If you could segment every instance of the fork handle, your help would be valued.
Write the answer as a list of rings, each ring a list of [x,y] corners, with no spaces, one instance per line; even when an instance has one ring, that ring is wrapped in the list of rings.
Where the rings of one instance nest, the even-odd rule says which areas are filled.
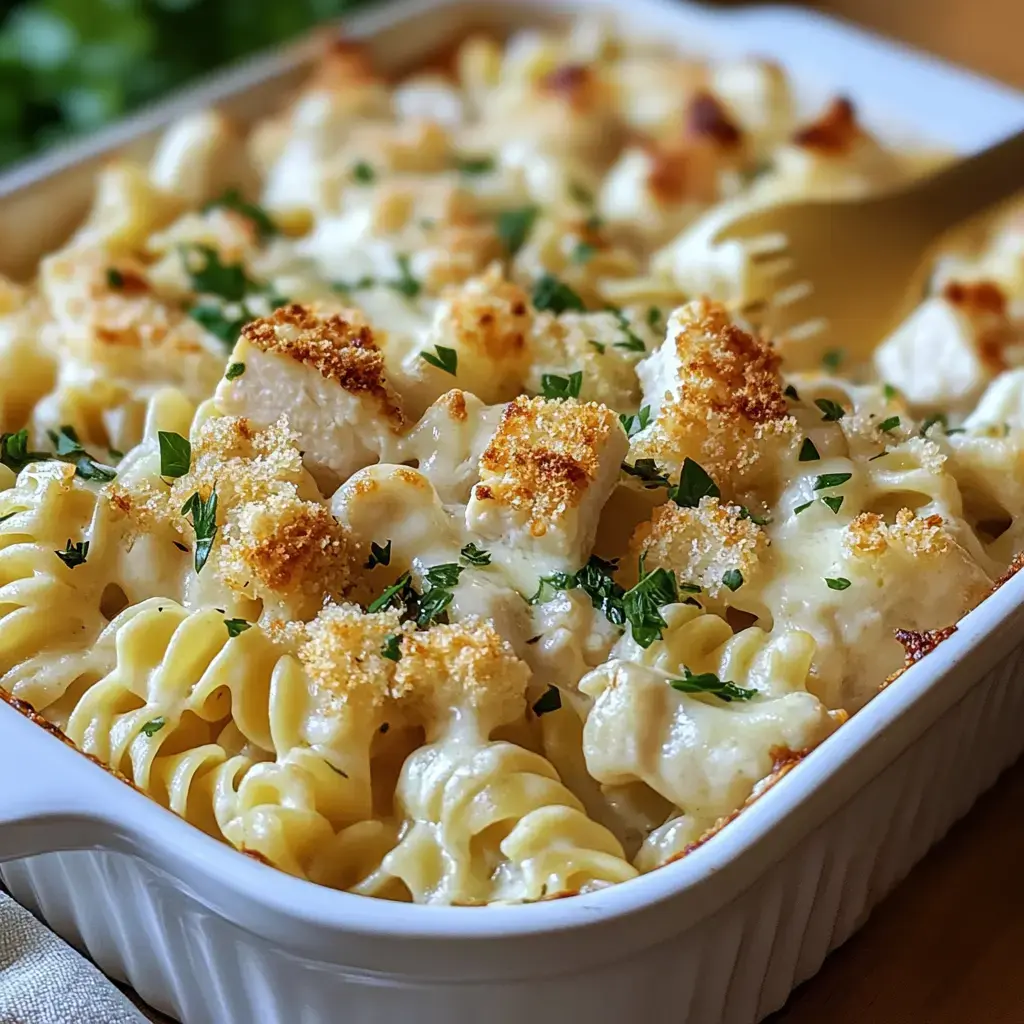
[[[932,226],[942,232],[966,221],[1024,189],[1024,129],[1001,142],[954,164],[912,187],[915,204],[921,213],[926,215]]]

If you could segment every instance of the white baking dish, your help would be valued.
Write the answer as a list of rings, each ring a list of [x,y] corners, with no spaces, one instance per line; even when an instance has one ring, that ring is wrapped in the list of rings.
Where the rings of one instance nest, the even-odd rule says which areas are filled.
[[[827,952],[849,936],[871,909],[1024,748],[1024,687],[1016,685],[1024,626],[1024,580],[1021,573],[963,620],[956,632],[879,696],[712,841],[673,865],[605,891],[542,904],[481,909],[422,907],[371,900],[317,887],[271,869],[204,835],[110,775],[0,701],[0,857],[3,879],[13,894],[115,977],[129,981],[151,1004],[191,1024],[394,1024],[557,1024],[570,1015],[598,1024],[633,1021],[749,1024],[781,1005],[794,985],[815,972]],[[650,0],[618,4],[626,30],[675,37],[685,48],[720,54],[744,50],[774,57],[789,67],[809,105],[838,88],[859,99],[869,123],[886,133],[909,132],[962,151],[977,148],[1024,125],[1024,96],[822,18],[782,8],[719,12]],[[313,50],[305,44],[227,75],[83,145],[19,170],[0,183],[0,229],[6,266],[24,268],[68,230],[87,196],[90,166],[114,145],[143,145],[152,130],[188,106],[221,101],[242,117],[259,116],[300,75]],[[405,64],[482,19],[508,27],[600,5],[582,0],[489,3],[483,11],[466,0],[416,0],[352,21],[352,30],[375,40],[385,61]]]

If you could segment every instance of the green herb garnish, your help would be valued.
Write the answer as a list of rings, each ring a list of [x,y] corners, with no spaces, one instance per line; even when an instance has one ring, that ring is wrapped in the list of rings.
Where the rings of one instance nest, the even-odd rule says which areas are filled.
[[[189,440],[174,432],[160,430],[158,434],[158,438],[160,457],[160,476],[175,479],[185,476],[189,472],[191,464],[191,445]]]
[[[844,501],[844,496],[823,496],[821,499],[824,504],[832,510],[833,514],[838,514],[838,513]]]
[[[834,401],[829,399],[816,399],[814,403],[823,414],[822,421],[837,421],[843,418],[845,414],[843,407]]]
[[[419,353],[421,359],[453,376],[457,375],[458,355],[457,350],[437,344],[434,353],[423,350]]]
[[[541,392],[544,398],[550,400],[556,400],[572,398],[578,398],[581,390],[583,376],[582,371],[576,371],[567,377],[551,374],[543,374],[541,380]]]
[[[373,167],[366,161],[360,160],[353,165],[351,173],[352,179],[357,183],[361,185],[367,185],[373,183],[376,177],[376,173]]]
[[[194,563],[196,572],[200,573],[209,558],[217,531],[216,517],[217,509],[217,496],[215,488],[204,502],[198,491],[193,493],[182,507],[181,514],[186,517],[191,514],[196,540]]]
[[[463,547],[460,552],[460,557],[470,565],[478,567],[489,565],[491,562],[491,553],[476,546],[474,543],[470,542]]]
[[[70,569],[85,564],[88,554],[90,546],[90,542],[86,541],[74,543],[68,538],[65,550],[55,552],[58,558]]]
[[[637,414],[619,414],[619,420],[628,438],[632,438],[636,434],[645,429],[649,425],[651,418],[650,406],[643,406]]]
[[[800,397],[795,387],[791,384],[786,386],[783,392],[784,396],[794,401],[800,401]]]
[[[533,704],[532,709],[535,715],[539,717],[546,713],[557,711],[562,707],[562,703],[559,689],[555,685],[549,684],[548,688],[544,694]]]
[[[258,205],[245,200],[237,188],[230,188],[221,197],[205,204],[202,208],[203,212],[219,207],[231,210],[243,216],[252,222],[262,242],[280,233],[267,211]]]
[[[124,287],[125,281],[123,273],[115,267],[108,267],[106,270],[106,279],[108,287],[113,290],[119,290]]]
[[[401,657],[401,651],[400,646],[402,638],[400,634],[390,634],[384,638],[380,653],[382,657],[395,662],[399,661]]]
[[[683,678],[671,680],[670,684],[673,689],[686,693],[708,693],[726,702],[753,699],[757,694],[758,690],[741,688],[731,681],[723,681],[715,674],[710,672],[695,674],[688,668],[684,666],[683,670],[684,674]]]
[[[386,285],[407,298],[411,299],[415,298],[420,294],[422,287],[420,283],[411,273],[410,257],[406,254],[398,254],[397,261],[400,276],[396,279],[387,281]]]
[[[364,565],[364,568],[371,569],[378,565],[385,566],[390,564],[392,549],[392,542],[390,538],[384,546],[379,545],[375,542],[371,540],[370,547],[370,554],[368,559]]]
[[[552,274],[545,272],[535,283],[532,295],[532,302],[537,311],[549,311],[558,316],[567,311],[585,312],[586,308],[581,298],[575,291]]]
[[[667,476],[659,470],[655,460],[648,458],[639,458],[632,464],[625,462],[621,463],[621,468],[623,472],[642,481],[647,489],[652,489],[658,487],[670,487],[670,482]]]
[[[830,589],[838,591],[843,591],[851,586],[851,580],[840,577],[838,578],[825,578],[825,582]]]
[[[813,442],[809,437],[805,437],[800,450],[799,457],[800,462],[816,461],[820,460],[820,455],[816,447]]]
[[[886,418],[879,425],[879,429],[884,432],[890,432],[900,426],[900,417],[897,415]]]
[[[809,508],[815,503],[811,500],[800,505],[794,508],[794,514],[798,515],[804,511]]]
[[[527,238],[539,213],[539,209],[533,205],[520,208],[506,210],[498,214],[496,227],[498,236],[509,256],[514,257],[524,245]]]
[[[825,369],[832,371],[837,371],[843,361],[845,354],[842,350],[831,350],[824,353],[822,360],[822,364]]]
[[[698,463],[688,457],[684,461],[681,471],[680,480],[677,486],[669,489],[669,498],[682,507],[698,507],[703,497],[720,497],[721,491],[710,476]]]
[[[142,726],[140,733],[150,739],[166,725],[165,718],[161,716],[151,720]]]
[[[586,264],[597,253],[597,247],[591,243],[580,240],[574,247],[569,258],[575,263],[581,265]]]
[[[622,607],[626,621],[630,624],[633,639],[642,647],[646,649],[656,640],[660,639],[667,624],[660,611],[661,607],[678,601],[679,591],[675,574],[664,568],[657,568],[649,572],[645,571],[644,562],[646,555],[640,557],[639,582],[622,596]]]
[[[234,618],[223,620],[230,638],[238,637],[242,633],[251,628],[252,623],[240,618]]]
[[[229,381],[233,381],[244,374],[247,366],[243,363],[233,363],[229,365],[225,374],[225,379]]]
[[[490,174],[496,169],[496,159],[492,156],[484,156],[480,157],[456,157],[455,162],[456,169],[463,174],[471,176]]]
[[[734,592],[742,586],[744,581],[742,574],[738,569],[732,569],[725,572],[722,578],[722,582],[729,590]]]
[[[814,490],[819,490],[841,486],[853,477],[851,473],[832,473],[830,474],[823,474],[816,477],[813,487]]]

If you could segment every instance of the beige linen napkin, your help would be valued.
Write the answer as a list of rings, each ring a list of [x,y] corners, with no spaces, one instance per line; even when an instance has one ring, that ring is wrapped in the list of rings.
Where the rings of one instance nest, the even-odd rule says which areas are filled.
[[[147,1024],[145,1019],[120,992],[97,968],[50,931],[28,912],[0,890],[0,1024]]]

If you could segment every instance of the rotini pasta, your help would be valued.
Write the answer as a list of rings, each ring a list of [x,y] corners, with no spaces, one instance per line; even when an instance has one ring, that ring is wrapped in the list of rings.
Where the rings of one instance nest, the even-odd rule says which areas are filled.
[[[445,76],[427,71],[390,84],[358,44],[334,44],[288,108],[245,132],[217,111],[193,113],[169,128],[148,165],[117,158],[99,173],[93,209],[66,246],[44,258],[33,284],[0,286],[0,692],[28,702],[74,742],[207,834],[303,879],[367,896],[442,905],[537,901],[627,881],[703,843],[862,706],[905,662],[897,631],[943,629],[974,607],[1012,563],[1024,539],[1024,240],[1019,209],[1000,219],[980,248],[940,260],[920,308],[873,351],[821,352],[811,338],[770,338],[755,320],[776,288],[779,252],[769,243],[713,242],[720,225],[738,212],[800,197],[853,197],[906,180],[936,158],[882,146],[843,97],[800,124],[784,70],[753,58],[711,64],[617,37],[598,19],[561,29],[465,39]]]

